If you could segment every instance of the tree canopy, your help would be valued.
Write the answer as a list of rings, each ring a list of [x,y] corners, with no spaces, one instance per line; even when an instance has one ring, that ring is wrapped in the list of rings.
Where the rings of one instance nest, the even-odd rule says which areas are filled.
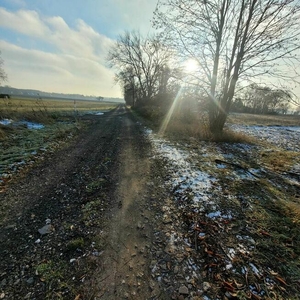
[[[174,72],[169,66],[172,55],[171,51],[162,44],[155,36],[144,38],[137,32],[126,32],[120,36],[114,45],[110,50],[108,57],[108,61],[111,67],[115,68],[116,72],[116,79],[121,85],[123,89],[125,102],[133,106],[149,102],[157,95],[166,91],[168,83]]]

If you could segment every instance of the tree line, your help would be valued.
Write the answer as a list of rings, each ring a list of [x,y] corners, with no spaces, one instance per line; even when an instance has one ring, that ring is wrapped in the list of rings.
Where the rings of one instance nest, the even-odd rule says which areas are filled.
[[[291,105],[294,101],[294,97],[292,93],[287,90],[258,85],[259,84],[252,84],[246,88],[242,92],[238,93],[237,97],[234,99],[231,107],[231,111],[236,112],[248,113],[259,114],[286,114],[291,107]]]

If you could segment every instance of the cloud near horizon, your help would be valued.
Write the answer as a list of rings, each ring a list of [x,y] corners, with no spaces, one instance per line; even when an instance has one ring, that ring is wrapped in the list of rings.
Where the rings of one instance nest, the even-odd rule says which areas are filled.
[[[90,26],[81,19],[77,19],[74,28],[71,28],[61,16],[44,16],[33,10],[26,10],[22,9],[15,12],[12,12],[0,7],[0,27],[3,27],[17,35],[16,41],[9,41],[9,38],[0,40],[0,48],[4,62],[4,68],[8,75],[8,84],[15,87],[24,88],[29,88],[52,92],[77,93],[91,95],[101,95],[105,97],[121,97],[120,88],[114,84],[114,74],[109,68],[105,66],[105,59],[109,47],[113,44],[113,40],[97,32]]]

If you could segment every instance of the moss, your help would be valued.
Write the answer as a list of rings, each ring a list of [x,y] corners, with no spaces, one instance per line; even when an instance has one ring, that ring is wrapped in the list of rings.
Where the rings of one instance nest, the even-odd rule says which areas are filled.
[[[84,248],[84,239],[81,237],[74,239],[68,242],[67,245],[67,250],[70,251],[75,251],[76,249],[80,249]]]

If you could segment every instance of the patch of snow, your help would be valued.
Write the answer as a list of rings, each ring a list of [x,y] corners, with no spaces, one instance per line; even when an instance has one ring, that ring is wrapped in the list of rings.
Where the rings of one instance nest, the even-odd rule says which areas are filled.
[[[22,124],[26,125],[28,129],[41,129],[45,127],[43,124],[31,122],[26,121],[22,121]]]
[[[268,141],[273,144],[286,150],[296,151],[299,152],[300,150],[300,136],[299,134],[300,130],[300,126],[257,126],[235,125],[231,125],[231,129],[232,129],[238,132],[242,132],[248,135],[251,135],[260,140]]]
[[[217,168],[220,169],[225,169],[227,166],[225,164],[219,163],[218,165],[217,163]]]
[[[229,248],[228,251],[228,256],[232,259],[235,257],[236,253],[235,249],[233,248]]]
[[[100,111],[89,111],[84,114],[98,115],[102,115],[106,112],[108,112],[108,110],[104,110]]]
[[[199,170],[196,165],[195,165],[189,161],[190,154],[189,151],[180,150],[166,141],[160,138],[153,134],[151,130],[145,130],[145,133],[149,138],[158,154],[172,163],[171,169],[172,173],[171,179],[169,181],[176,195],[177,193],[184,194],[186,191],[191,196],[195,203],[208,201],[211,188],[212,188],[212,182],[217,181],[208,174]]]
[[[5,126],[9,125],[14,121],[10,119],[2,119],[4,120],[0,120],[0,124]]]
[[[249,263],[250,266],[253,272],[258,276],[260,276],[261,275],[259,271],[255,265],[251,263]]]
[[[231,219],[232,219],[232,215],[230,213],[226,214],[222,214],[220,211],[216,211],[214,212],[208,213],[207,216],[208,217],[212,219],[216,218]]]

